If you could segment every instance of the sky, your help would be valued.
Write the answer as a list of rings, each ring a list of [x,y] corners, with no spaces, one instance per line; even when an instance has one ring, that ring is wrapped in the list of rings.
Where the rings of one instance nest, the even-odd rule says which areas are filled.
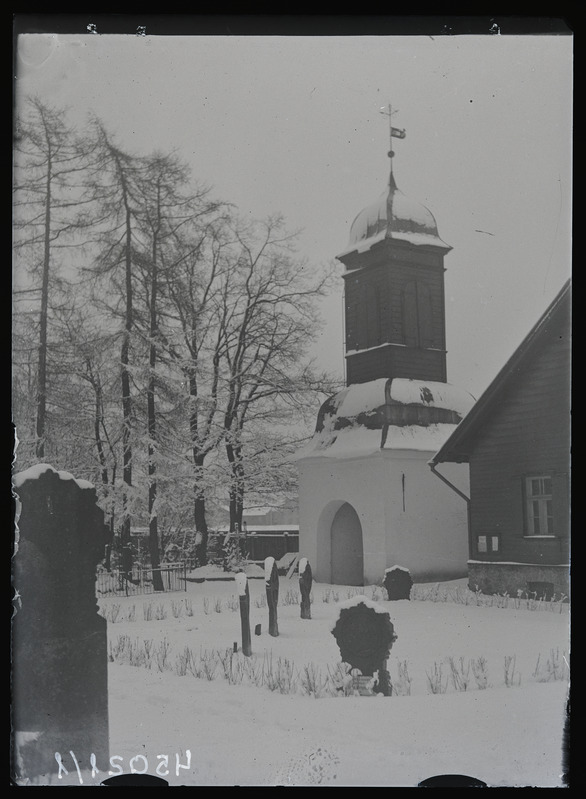
[[[346,248],[352,220],[386,188],[389,169],[389,119],[380,112],[389,102],[396,111],[393,124],[406,130],[406,139],[394,140],[394,175],[401,192],[427,206],[435,216],[441,238],[454,248],[445,259],[448,381],[480,396],[571,274],[572,104],[573,39],[566,35],[527,35],[387,36],[151,35],[26,33],[17,40],[15,94],[17,111],[26,95],[36,95],[48,104],[67,108],[80,131],[91,113],[97,115],[125,149],[142,153],[174,150],[190,165],[195,180],[210,186],[215,197],[235,204],[243,216],[261,219],[280,211],[291,230],[300,230],[297,253],[311,264],[326,264]],[[310,348],[321,367],[344,376],[342,278],[322,305],[324,327]]]

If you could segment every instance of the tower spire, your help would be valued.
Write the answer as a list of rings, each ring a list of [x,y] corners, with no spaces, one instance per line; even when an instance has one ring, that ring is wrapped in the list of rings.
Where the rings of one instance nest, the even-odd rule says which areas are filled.
[[[392,122],[392,117],[397,111],[397,109],[393,110],[390,101],[387,106],[380,109],[380,113],[381,113],[389,117],[389,136],[390,148],[387,154],[390,160],[390,183],[394,183],[393,172],[393,158],[395,154],[392,148],[393,144],[392,139],[395,138],[403,139],[406,137],[406,133],[405,129],[393,127]]]

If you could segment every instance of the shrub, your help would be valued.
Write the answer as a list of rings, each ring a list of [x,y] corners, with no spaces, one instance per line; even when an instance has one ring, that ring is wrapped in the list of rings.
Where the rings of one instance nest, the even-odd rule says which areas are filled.
[[[471,659],[471,668],[478,690],[484,690],[489,686],[487,664],[486,660],[482,655],[477,659]]]
[[[505,656],[504,661],[504,682],[507,687],[519,686],[521,683],[521,675],[516,670],[516,656]]]
[[[408,662],[406,660],[398,662],[398,678],[394,684],[394,692],[398,695],[408,696],[411,695],[411,678],[408,672]]]
[[[448,660],[452,682],[456,691],[466,691],[470,681],[470,664],[464,662],[464,658],[461,656],[457,662],[453,657],[449,657]]]
[[[539,682],[544,682],[561,680],[568,681],[570,676],[569,664],[565,652],[560,656],[559,649],[554,650],[550,650],[550,656],[545,663],[541,663],[541,656],[539,654],[533,676]]]
[[[429,690],[433,694],[442,694],[446,692],[447,688],[447,678],[444,678],[442,664],[435,662],[431,673],[426,672]]]

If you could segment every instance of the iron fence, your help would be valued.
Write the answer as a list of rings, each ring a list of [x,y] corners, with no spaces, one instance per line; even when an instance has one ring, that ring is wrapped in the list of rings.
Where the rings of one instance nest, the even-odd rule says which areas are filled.
[[[153,569],[149,567],[135,567],[130,575],[118,569],[100,572],[96,578],[96,590],[97,596],[123,596],[146,595],[160,592],[155,591],[153,576],[155,572],[160,572],[164,592],[175,592],[187,590],[186,576],[187,572],[187,563],[180,563],[166,564],[157,569]]]

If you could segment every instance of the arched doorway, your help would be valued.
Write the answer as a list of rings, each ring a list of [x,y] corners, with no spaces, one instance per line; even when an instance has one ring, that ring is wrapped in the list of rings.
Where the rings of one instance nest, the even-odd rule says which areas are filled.
[[[363,585],[364,580],[362,527],[357,513],[350,504],[344,503],[336,512],[331,525],[331,583],[342,585]]]

